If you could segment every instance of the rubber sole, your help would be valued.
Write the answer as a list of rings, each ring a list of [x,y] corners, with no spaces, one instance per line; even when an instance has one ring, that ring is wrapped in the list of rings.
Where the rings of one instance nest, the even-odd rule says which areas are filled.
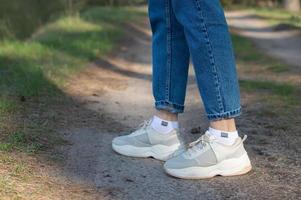
[[[207,167],[192,167],[180,169],[168,169],[164,164],[164,169],[166,172],[168,174],[175,177],[185,179],[205,179],[212,178],[219,175],[224,176],[233,176],[242,175],[248,173],[252,168],[248,155],[247,156],[247,153],[242,156],[238,158],[234,158],[225,160],[213,166]]]
[[[157,145],[156,145],[149,147],[139,147],[128,145],[119,146],[112,143],[112,147],[114,151],[122,155],[133,157],[137,157],[144,158],[152,157],[158,160],[164,161],[168,160],[175,151],[179,148],[180,144],[176,144],[171,146]]]

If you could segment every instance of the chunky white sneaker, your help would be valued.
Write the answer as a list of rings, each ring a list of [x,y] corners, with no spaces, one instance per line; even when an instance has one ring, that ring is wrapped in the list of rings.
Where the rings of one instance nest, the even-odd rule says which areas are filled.
[[[236,141],[233,145],[229,146],[218,143],[213,136],[208,135],[208,132],[207,132],[196,141],[190,144],[188,149],[182,153],[172,158],[165,163],[164,168],[169,175],[174,176],[179,178],[190,179],[200,179],[211,178],[217,175],[226,176],[242,175],[250,171],[252,167],[248,155],[243,146],[243,142],[246,138],[246,135],[243,139],[239,138]]]
[[[156,159],[165,161],[173,156],[183,148],[183,146],[179,139],[178,134],[179,136],[179,130],[174,130],[167,134],[160,134],[150,126],[152,120],[150,120],[143,123],[139,129],[129,135],[117,137],[113,139],[112,144],[112,148],[117,152],[121,154],[126,156],[139,157],[152,157]]]

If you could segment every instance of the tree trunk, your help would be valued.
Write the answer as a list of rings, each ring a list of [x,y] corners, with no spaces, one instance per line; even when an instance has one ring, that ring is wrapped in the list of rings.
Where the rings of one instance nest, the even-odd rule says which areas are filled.
[[[286,10],[293,11],[295,12],[300,11],[300,0],[284,0],[284,6]]]

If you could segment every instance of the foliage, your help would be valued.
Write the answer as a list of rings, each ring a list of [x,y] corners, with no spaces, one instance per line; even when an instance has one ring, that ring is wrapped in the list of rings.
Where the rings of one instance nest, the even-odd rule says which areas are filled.
[[[38,28],[50,20],[54,20],[63,14],[73,15],[80,11],[88,6],[110,5],[110,6],[133,5],[138,4],[145,3],[145,0],[50,0],[28,0],[24,1],[16,0],[1,0],[0,13],[0,39],[7,38],[14,38],[23,39],[27,38]]]
[[[270,7],[274,6],[278,6],[282,4],[283,0],[221,0],[222,3],[227,7],[234,5],[238,5],[253,6],[266,6]]]
[[[129,5],[133,5],[142,4],[146,2],[146,0],[88,0],[87,4],[88,3],[90,5],[108,5],[112,6]]]
[[[19,38],[23,39],[31,35],[34,30],[38,27],[47,22],[54,13],[58,13],[61,11],[65,10],[65,4],[64,0],[53,0],[49,1],[43,0],[28,0],[24,1],[16,0],[1,0],[0,13],[0,38]]]
[[[278,9],[272,8],[274,9],[268,8],[254,8],[249,10],[254,13],[256,15],[263,18],[272,24],[276,26],[287,25],[291,26],[291,28],[295,27],[296,28],[301,28],[301,12],[293,12],[293,13],[282,9]]]

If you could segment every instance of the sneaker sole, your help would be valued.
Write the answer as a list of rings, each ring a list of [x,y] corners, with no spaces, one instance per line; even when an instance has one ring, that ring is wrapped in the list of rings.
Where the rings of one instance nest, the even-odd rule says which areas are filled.
[[[178,178],[187,179],[205,179],[212,178],[218,175],[223,176],[233,176],[242,175],[248,173],[252,168],[249,158],[247,154],[244,154],[244,155],[238,158],[234,158],[225,160],[221,162],[216,165],[208,167],[192,167],[181,169],[168,169],[168,168],[164,166],[166,173],[170,175]]]
[[[144,158],[152,157],[158,160],[165,161],[169,159],[176,150],[178,150],[178,149],[180,145],[179,144],[171,145],[173,146],[156,145],[149,147],[139,147],[128,145],[119,146],[112,143],[112,146],[113,150],[122,155],[133,157],[137,157]]]

